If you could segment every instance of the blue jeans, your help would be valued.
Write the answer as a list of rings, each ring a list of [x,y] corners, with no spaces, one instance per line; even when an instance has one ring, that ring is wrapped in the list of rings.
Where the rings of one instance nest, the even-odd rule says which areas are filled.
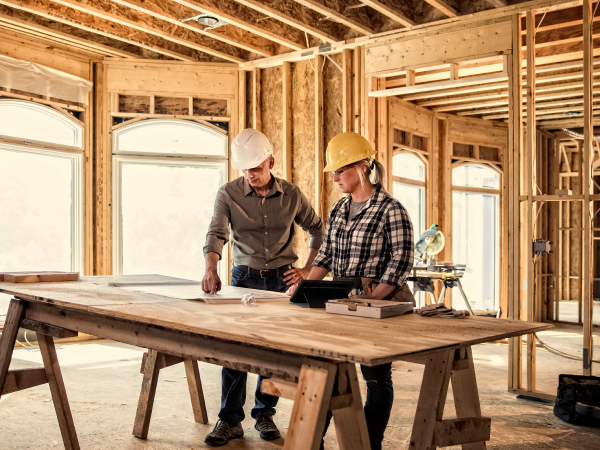
[[[218,415],[220,419],[226,422],[232,427],[242,422],[245,417],[243,407],[245,403],[246,395],[246,391],[247,373],[227,368],[222,368],[222,386],[221,409]],[[232,269],[231,278],[231,285],[247,288],[281,292],[285,292],[289,287],[283,281],[283,277],[261,278],[257,276],[250,275],[238,269],[234,265]],[[251,412],[251,416],[256,419],[261,414],[275,415],[275,408],[278,401],[278,397],[260,392],[260,388],[262,381],[265,377],[259,375],[255,395],[255,405]]]
[[[371,367],[362,365],[360,366],[362,374],[367,386],[367,395],[364,410],[368,431],[371,448],[373,450],[381,450],[384,433],[388,423],[393,403],[394,397],[393,384],[391,374],[391,363],[387,363],[380,365]],[[327,431],[332,415],[331,411],[328,411],[323,435]]]

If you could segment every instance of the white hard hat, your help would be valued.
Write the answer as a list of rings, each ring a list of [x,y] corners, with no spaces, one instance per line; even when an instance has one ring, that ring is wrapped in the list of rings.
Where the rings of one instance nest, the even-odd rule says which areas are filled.
[[[245,170],[257,167],[269,157],[273,155],[273,147],[266,136],[259,131],[251,128],[248,128],[243,130],[236,136],[231,145],[232,155],[231,165],[234,169]]]

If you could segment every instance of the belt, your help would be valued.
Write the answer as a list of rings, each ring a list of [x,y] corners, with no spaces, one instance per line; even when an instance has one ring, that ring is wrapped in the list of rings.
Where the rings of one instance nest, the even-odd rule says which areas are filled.
[[[235,265],[236,268],[253,276],[257,276],[261,278],[266,278],[281,277],[288,270],[292,268],[292,265],[288,264],[288,265],[273,269],[255,269],[248,266],[240,265]]]

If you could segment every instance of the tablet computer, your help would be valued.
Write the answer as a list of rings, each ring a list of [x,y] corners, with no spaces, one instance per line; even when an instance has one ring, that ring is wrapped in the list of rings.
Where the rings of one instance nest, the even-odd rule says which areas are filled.
[[[354,288],[355,284],[353,281],[337,281],[315,280],[301,280],[290,299],[290,303],[301,307],[318,308],[324,308],[327,301],[331,299],[335,299],[348,298],[348,293]]]

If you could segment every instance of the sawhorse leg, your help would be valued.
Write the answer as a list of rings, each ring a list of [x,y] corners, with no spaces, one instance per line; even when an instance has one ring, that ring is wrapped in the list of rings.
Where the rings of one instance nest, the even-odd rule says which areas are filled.
[[[133,435],[139,438],[143,439],[147,438],[156,390],[160,369],[179,363],[184,362],[186,374],[195,421],[204,424],[208,423],[208,419],[197,361],[164,354],[154,350],[150,350],[145,355],[142,363],[141,372],[144,374],[133,431]]]
[[[425,369],[409,446],[409,449],[430,450],[440,447],[456,445],[462,445],[463,450],[481,450],[486,448],[485,441],[489,440],[491,419],[481,416],[479,400],[476,383],[471,348],[449,350],[428,355],[425,365]],[[450,378],[452,383],[456,409],[458,419],[442,420]]]
[[[283,450],[319,450],[328,410],[332,411],[339,447],[344,450],[370,450],[369,437],[360,394],[356,369],[353,363],[336,364],[305,358],[297,384],[271,378],[263,380],[260,390],[269,394],[294,400],[289,427]]]
[[[56,353],[53,336],[60,338],[77,336],[76,332],[40,323],[23,318],[25,314],[26,302],[16,299],[12,299],[9,307],[4,330],[0,339],[0,395],[47,383],[49,385],[65,449],[76,450],[80,448],[61,372]],[[36,332],[38,342],[44,365],[44,369],[28,369],[8,371],[10,364],[18,331],[21,326]]]

